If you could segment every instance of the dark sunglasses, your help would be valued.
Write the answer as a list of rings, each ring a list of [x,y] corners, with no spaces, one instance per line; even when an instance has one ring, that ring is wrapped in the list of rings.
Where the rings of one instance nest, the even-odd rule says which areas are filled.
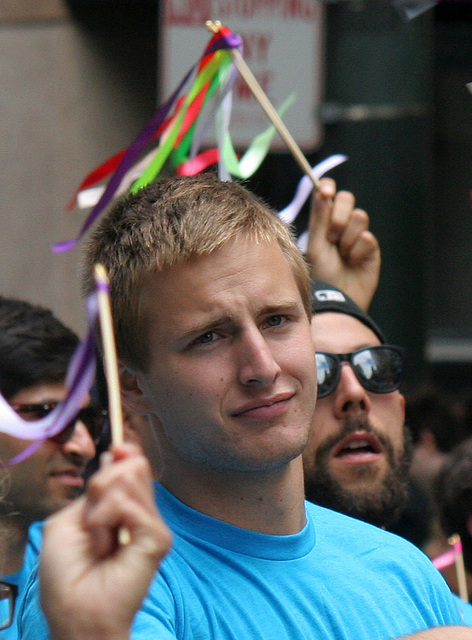
[[[317,398],[324,398],[333,392],[339,383],[341,375],[341,365],[344,361],[349,363],[358,381],[367,391],[378,394],[384,394],[392,392],[399,388],[404,376],[404,350],[400,347],[388,345],[383,345],[361,349],[352,353],[344,354],[337,354],[321,352],[316,352],[316,358],[318,389]]]
[[[90,405],[81,409],[73,420],[59,433],[48,439],[59,444],[65,444],[72,436],[77,422],[81,421],[87,429],[92,440],[96,444],[100,441],[108,415],[107,410],[93,405]],[[13,402],[9,405],[27,421],[35,421],[43,418],[51,412],[59,403],[41,403],[37,404],[17,403]]]

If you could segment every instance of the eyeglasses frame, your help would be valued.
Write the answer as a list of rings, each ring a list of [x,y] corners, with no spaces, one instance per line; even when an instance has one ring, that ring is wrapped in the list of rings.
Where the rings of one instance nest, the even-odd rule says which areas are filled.
[[[315,353],[315,359],[317,355],[326,355],[334,358],[338,363],[334,385],[332,389],[322,395],[317,395],[317,399],[325,398],[335,391],[340,382],[342,366],[342,362],[347,362],[350,366],[356,378],[361,385],[367,392],[379,395],[391,393],[399,389],[404,379],[405,371],[405,349],[397,345],[384,344],[367,346],[350,353],[339,354],[321,351]],[[401,366],[399,381],[395,388],[384,391],[379,390],[375,391],[367,388],[357,374],[356,370],[352,363],[352,358],[363,351],[374,350],[380,349],[388,349],[394,351],[400,356]]]
[[[0,591],[7,590],[7,594],[4,598],[0,598],[1,601],[8,598],[9,602],[9,614],[8,623],[2,625],[0,622],[0,631],[10,627],[13,621],[14,614],[17,595],[18,595],[18,585],[10,583],[0,580]]]

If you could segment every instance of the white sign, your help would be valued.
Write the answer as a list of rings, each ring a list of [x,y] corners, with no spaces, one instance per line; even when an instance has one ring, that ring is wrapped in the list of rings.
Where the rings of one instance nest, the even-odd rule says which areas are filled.
[[[284,122],[297,143],[305,150],[313,150],[321,143],[321,126],[317,116],[322,92],[324,10],[318,0],[163,0],[160,69],[161,103],[173,92],[184,75],[200,57],[211,36],[205,25],[206,20],[220,20],[222,24],[241,36],[244,42],[243,57],[269,99],[277,109],[292,92],[296,97],[295,102],[283,116]],[[231,136],[236,147],[245,148],[255,136],[269,125],[268,118],[242,78],[238,77],[233,96],[233,108],[230,127]],[[277,134],[271,148],[283,151],[287,148]]]

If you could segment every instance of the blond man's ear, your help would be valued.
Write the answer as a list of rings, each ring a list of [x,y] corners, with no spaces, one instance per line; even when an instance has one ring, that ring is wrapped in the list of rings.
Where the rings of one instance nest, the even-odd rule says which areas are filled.
[[[144,378],[142,374],[134,371],[125,365],[121,364],[120,367],[120,376],[121,392],[123,403],[131,409],[141,414],[150,414],[152,407],[145,390]]]

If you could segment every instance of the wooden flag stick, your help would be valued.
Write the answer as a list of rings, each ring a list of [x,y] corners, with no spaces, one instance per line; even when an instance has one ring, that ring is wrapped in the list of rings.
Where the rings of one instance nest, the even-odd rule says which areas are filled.
[[[454,547],[455,555],[455,565],[458,584],[459,595],[462,600],[469,603],[466,575],[463,556],[461,540],[459,534],[455,534],[448,539],[449,544]]]
[[[315,189],[319,189],[320,184],[317,178],[312,174],[312,170],[306,158],[265,93],[238,50],[236,49],[230,49],[229,51],[240,74],[247,84],[284,141],[296,161],[304,173],[309,176],[313,183]],[[208,20],[206,23],[207,28],[214,33],[218,33],[221,28],[221,22]]]
[[[122,444],[124,439],[123,417],[122,410],[117,358],[109,292],[109,281],[107,272],[104,266],[98,262],[94,269],[99,309],[100,327],[103,349],[105,370],[108,394],[108,402],[110,415],[111,435],[112,444],[116,446]],[[131,538],[129,530],[125,527],[121,527],[118,532],[118,540],[121,545],[126,545],[130,543]]]
[[[104,362],[107,385],[110,416],[111,433],[112,445],[119,445],[123,443],[123,422],[116,350],[109,292],[109,280],[105,267],[101,264],[95,264],[95,279],[97,287],[99,308],[100,327],[101,333],[104,357]]]

